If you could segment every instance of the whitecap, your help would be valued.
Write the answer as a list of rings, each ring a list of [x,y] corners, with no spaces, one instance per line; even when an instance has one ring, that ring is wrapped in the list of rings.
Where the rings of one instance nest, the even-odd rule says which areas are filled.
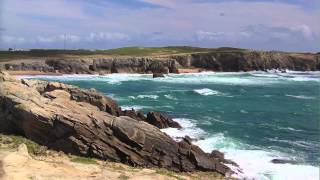
[[[138,95],[137,98],[143,99],[146,98],[153,99],[157,99],[160,97],[157,95]]]
[[[272,97],[274,95],[262,95],[265,97]]]
[[[220,92],[215,90],[212,90],[208,88],[204,88],[202,89],[195,89],[194,92],[198,93],[198,94],[206,96],[213,95],[222,95],[224,94]]]
[[[179,123],[182,127],[181,129],[173,128],[171,128],[161,129],[162,132],[164,132],[176,140],[178,140],[177,141],[186,136],[188,136],[195,139],[198,139],[207,134],[201,129],[196,126],[195,120],[183,118],[175,118],[173,120]]]
[[[244,114],[248,114],[248,112],[244,110],[240,110],[241,113]]]
[[[304,130],[300,130],[290,127],[278,127],[278,129],[283,130],[294,131],[298,132],[302,132]]]
[[[133,110],[131,109],[137,110],[141,110],[147,108],[151,108],[147,106],[141,106],[135,105],[133,106],[121,106],[121,109],[124,110]]]
[[[307,149],[313,149],[315,145],[316,146],[320,146],[316,144],[318,143],[307,142],[305,141],[298,141],[300,140],[296,141],[290,140],[285,140],[277,138],[266,138],[269,140],[275,142],[285,143],[291,145],[301,147]]]
[[[317,99],[315,97],[302,95],[292,95],[286,94],[285,96],[294,98],[299,99]]]
[[[173,96],[169,94],[167,94],[163,96],[166,98],[172,100],[176,100],[178,99]]]
[[[128,96],[128,98],[133,99],[146,99],[144,98],[151,99],[157,99],[160,97],[157,95],[140,95],[136,96]]]
[[[299,180],[302,179],[315,180],[319,179],[319,172],[317,167],[306,165],[280,164],[275,164],[271,162],[274,159],[290,159],[289,155],[274,151],[269,151],[250,146],[242,143],[232,138],[226,137],[222,133],[218,133],[206,139],[195,142],[195,144],[201,147],[205,152],[210,152],[215,149],[221,151],[225,153],[225,157],[234,161],[238,164],[241,170],[234,167],[230,167],[237,170],[237,172],[241,171],[244,173],[239,173],[235,175],[235,178],[244,179],[260,179],[264,180],[281,179]]]

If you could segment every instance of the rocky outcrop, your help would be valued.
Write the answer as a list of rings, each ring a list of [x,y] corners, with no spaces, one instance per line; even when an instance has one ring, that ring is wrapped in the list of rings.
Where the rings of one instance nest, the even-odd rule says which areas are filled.
[[[158,78],[165,77],[164,74],[160,73],[153,73],[153,78]]]
[[[262,71],[273,69],[285,69],[301,71],[311,71],[320,70],[320,56],[315,54],[307,53],[299,53],[272,52],[252,51],[245,51],[243,52],[219,52],[201,53],[182,56],[171,57],[176,60],[181,66],[191,68],[189,67],[193,67],[216,71],[231,71],[236,72],[241,71],[264,70]]]
[[[286,159],[272,159],[271,162],[275,164],[298,164],[298,162],[294,160]]]
[[[320,54],[302,53],[291,53],[268,51],[270,52],[259,51],[243,50],[241,51],[215,51],[204,53],[198,53],[174,56],[158,57],[124,57],[108,58],[66,59],[61,58],[59,59],[46,58],[31,62],[23,60],[13,62],[7,62],[0,63],[0,69],[20,71],[26,70],[31,71],[56,72],[68,74],[96,74],[119,73],[154,73],[159,74],[178,73],[180,69],[196,69],[218,71],[231,71],[235,72],[240,71],[265,70],[276,69],[285,69],[301,71],[311,71],[320,70]]]
[[[179,123],[178,123],[174,121],[170,118],[160,113],[154,112],[150,112],[147,114],[147,118],[146,120],[148,123],[153,125],[161,129],[170,127],[175,128],[182,128]]]
[[[0,73],[0,132],[18,134],[22,135],[38,143],[63,152],[84,156],[88,156],[110,161],[121,162],[132,166],[145,167],[160,167],[175,171],[193,171],[197,170],[206,171],[215,171],[224,175],[228,175],[233,172],[219,158],[213,157],[209,154],[202,151],[199,147],[194,145],[187,139],[177,142],[154,126],[143,121],[126,116],[122,116],[125,112],[121,111],[113,100],[100,94],[93,90],[83,90],[79,88],[59,83],[52,83],[34,80],[17,80],[4,73]]]

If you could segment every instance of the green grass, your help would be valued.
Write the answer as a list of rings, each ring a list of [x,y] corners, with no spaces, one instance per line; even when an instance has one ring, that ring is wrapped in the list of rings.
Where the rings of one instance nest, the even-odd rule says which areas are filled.
[[[179,174],[172,171],[171,171],[164,169],[155,169],[156,173],[162,175],[174,178],[178,180],[183,180],[185,179],[180,176],[182,175],[179,175]]]
[[[4,135],[0,134],[0,143],[4,143],[8,144],[9,147],[14,148],[18,147],[21,144],[26,144],[28,151],[31,154],[39,154],[44,153],[42,152],[46,150],[47,149],[34,142],[21,136],[11,135]]]
[[[75,157],[71,157],[70,161],[72,162],[84,164],[98,164],[96,160],[93,158],[85,157],[73,156]]]

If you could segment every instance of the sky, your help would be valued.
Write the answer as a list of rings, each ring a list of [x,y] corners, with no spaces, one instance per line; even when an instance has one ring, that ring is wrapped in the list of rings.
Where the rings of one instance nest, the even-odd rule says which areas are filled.
[[[316,0],[0,0],[0,48],[5,49],[10,47],[21,48],[64,48],[64,40],[67,49],[78,49],[82,48],[95,49],[107,49],[128,46],[177,46],[222,47],[228,46],[261,50],[272,50],[316,52],[320,51],[320,2]]]

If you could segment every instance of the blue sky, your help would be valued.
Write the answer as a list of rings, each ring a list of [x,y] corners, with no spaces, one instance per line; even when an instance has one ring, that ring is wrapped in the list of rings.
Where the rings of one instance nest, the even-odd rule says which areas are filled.
[[[63,48],[64,33],[66,36],[67,48],[87,48],[106,49],[127,46],[156,46],[185,45],[207,47],[215,47],[228,46],[257,49],[295,51],[320,51],[320,4],[315,0],[189,0],[0,0],[0,48],[16,47],[21,48]]]

